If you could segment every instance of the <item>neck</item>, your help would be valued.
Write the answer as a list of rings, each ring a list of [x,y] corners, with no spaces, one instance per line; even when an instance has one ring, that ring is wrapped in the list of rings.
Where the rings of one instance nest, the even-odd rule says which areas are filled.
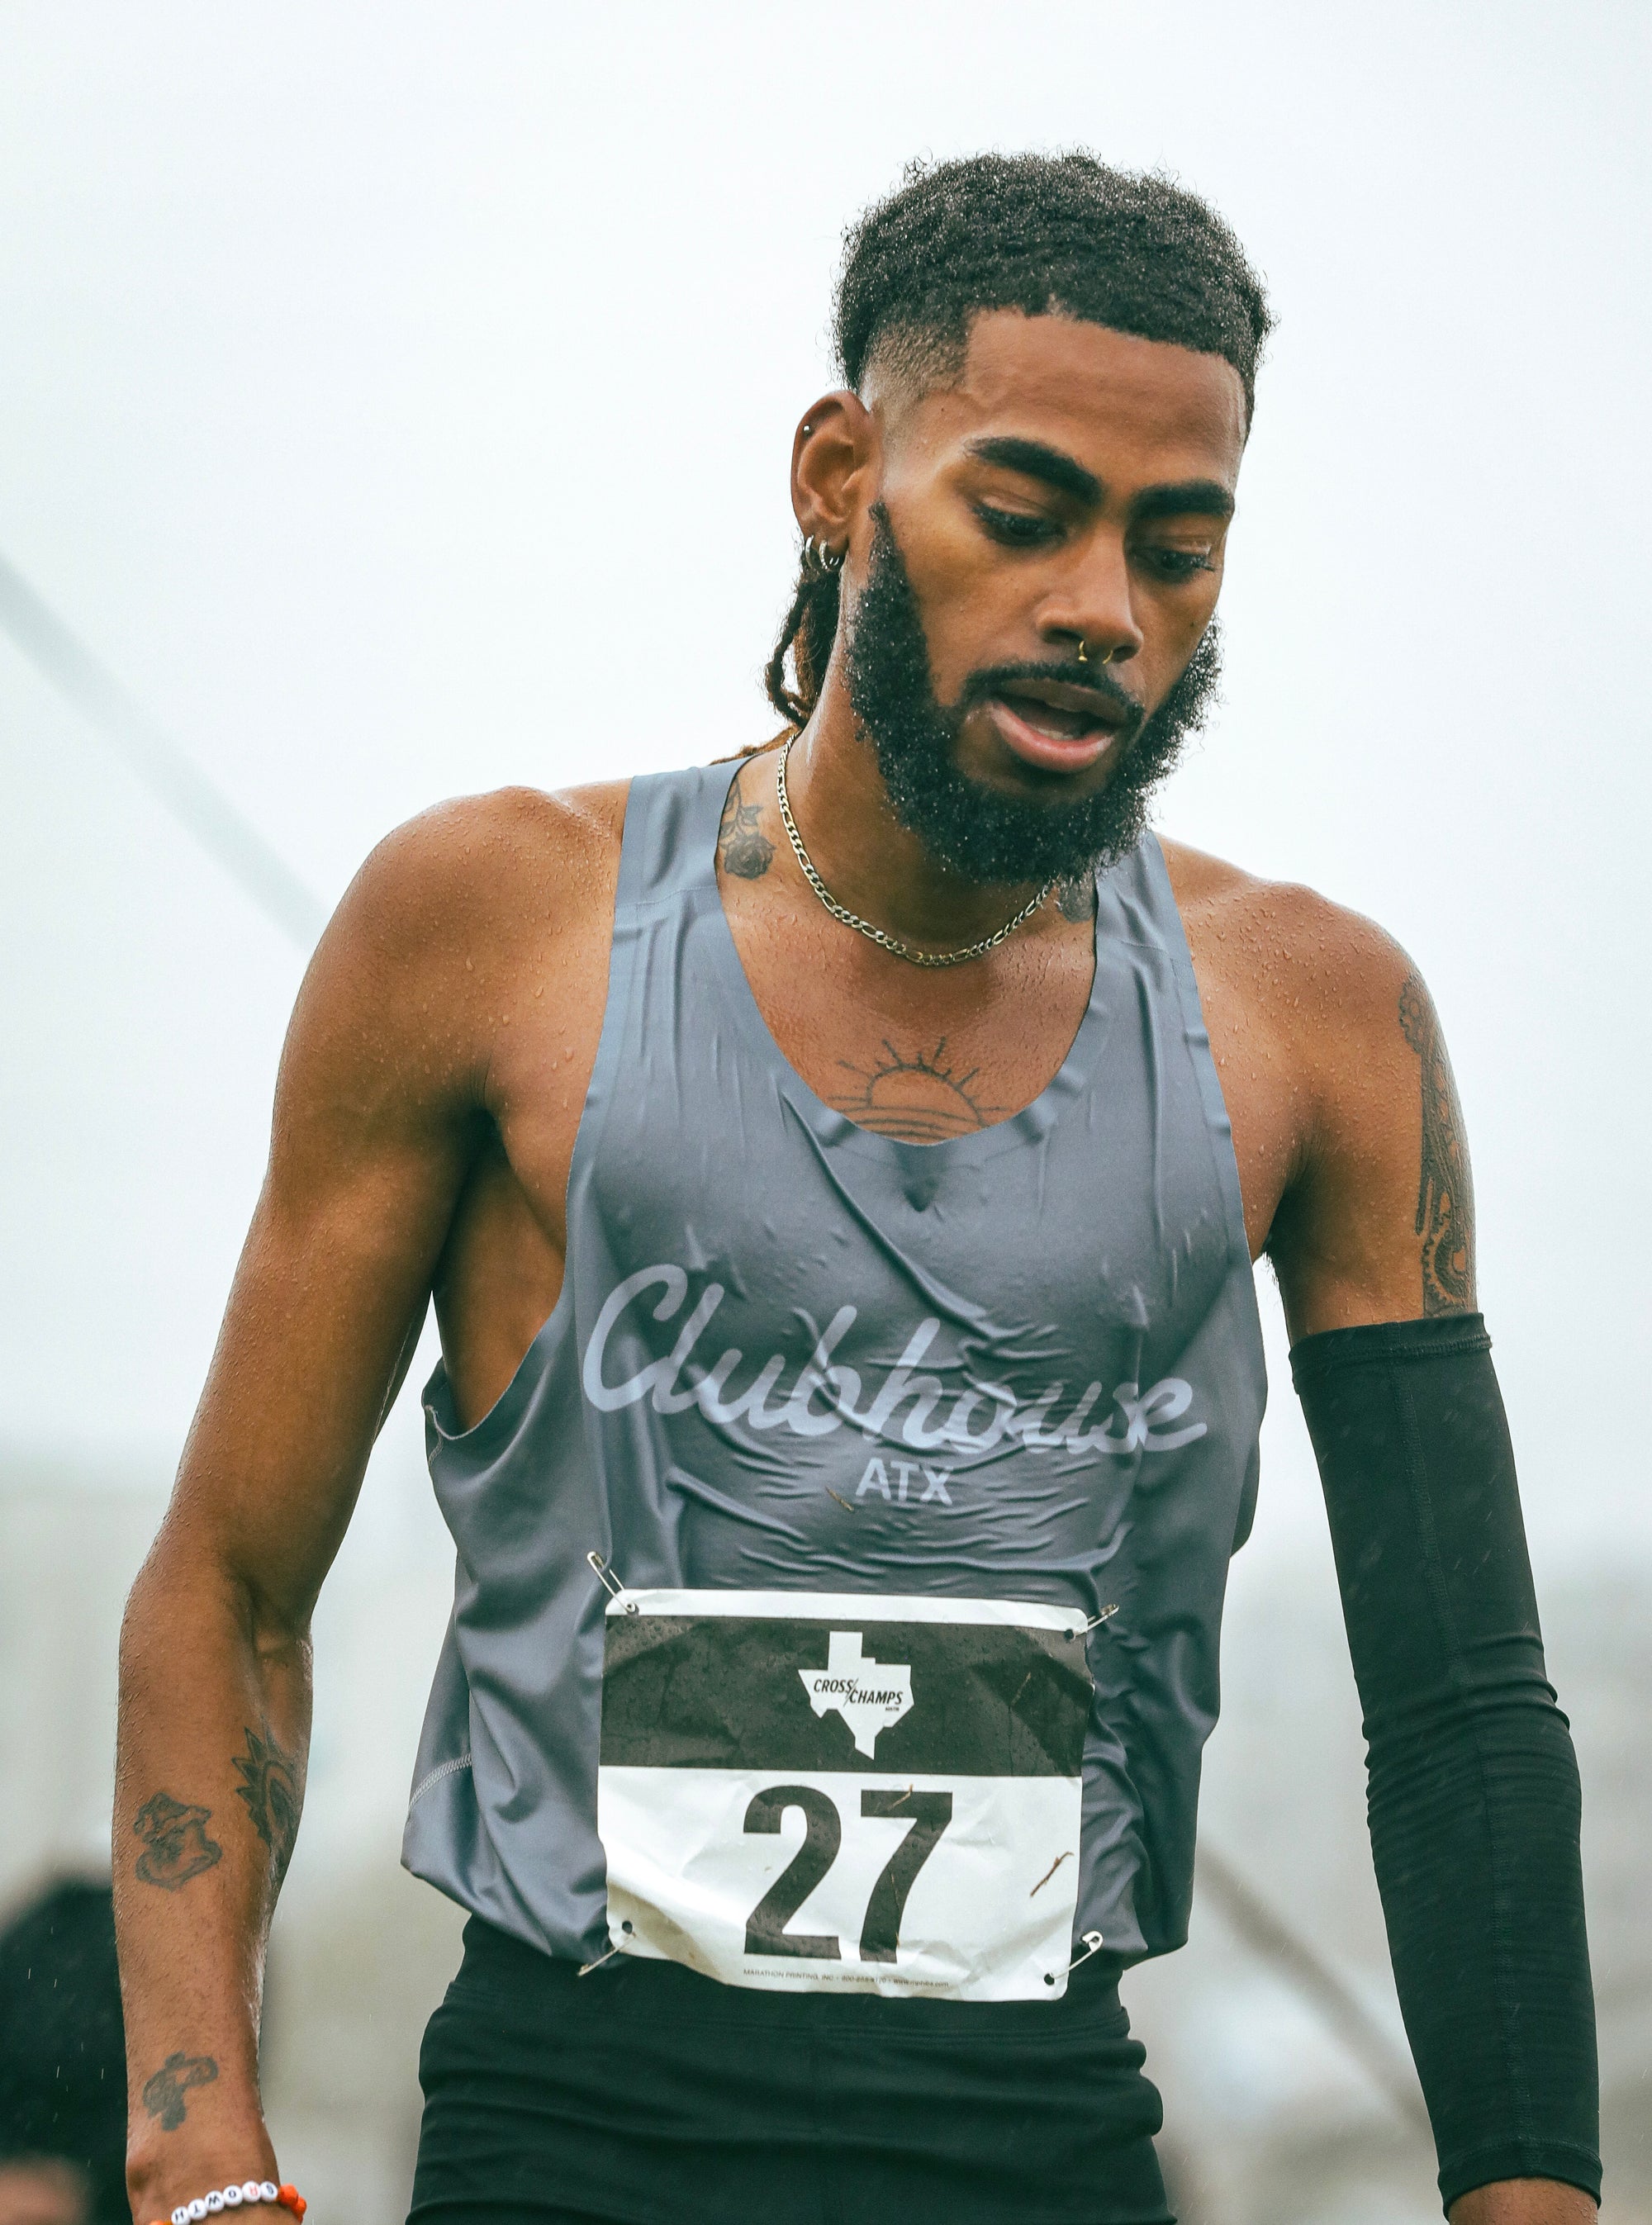
[[[1036,892],[1035,883],[985,884],[968,879],[941,862],[895,817],[872,745],[858,729],[835,656],[816,710],[791,749],[785,777],[793,815],[814,867],[838,902],[907,942],[937,949],[962,947],[993,933]]]

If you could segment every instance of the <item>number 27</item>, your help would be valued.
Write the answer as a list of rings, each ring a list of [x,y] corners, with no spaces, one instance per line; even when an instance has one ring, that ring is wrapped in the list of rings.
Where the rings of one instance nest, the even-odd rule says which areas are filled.
[[[813,1787],[787,1784],[754,1795],[743,1821],[746,1833],[778,1834],[785,1810],[797,1808],[805,1818],[805,1837],[796,1855],[749,1915],[745,1933],[747,1955],[839,1960],[842,1955],[838,1936],[789,1934],[785,1927],[829,1871],[842,1844],[842,1818],[831,1797]],[[859,1959],[874,1963],[896,1961],[900,1921],[916,1878],[952,1818],[953,1796],[950,1791],[916,1792],[866,1789],[861,1795],[861,1816],[911,1822],[911,1826],[873,1887],[861,1930]]]

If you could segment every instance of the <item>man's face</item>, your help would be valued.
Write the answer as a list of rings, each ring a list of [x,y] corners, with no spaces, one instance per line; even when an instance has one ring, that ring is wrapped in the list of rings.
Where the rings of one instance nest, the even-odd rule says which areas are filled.
[[[996,313],[976,319],[959,384],[913,398],[874,395],[882,446],[877,498],[855,534],[848,681],[857,719],[874,742],[896,813],[954,868],[983,882],[1073,876],[1126,850],[1139,834],[1147,792],[1198,715],[1216,675],[1212,619],[1245,429],[1239,377],[1223,360],[1056,317]]]

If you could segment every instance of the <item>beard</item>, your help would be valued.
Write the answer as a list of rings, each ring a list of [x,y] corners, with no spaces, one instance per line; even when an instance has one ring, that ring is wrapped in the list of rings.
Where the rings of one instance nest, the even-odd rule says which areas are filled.
[[[1220,672],[1219,635],[1213,620],[1164,701],[1149,715],[1104,669],[1075,661],[985,668],[970,674],[952,706],[935,697],[925,635],[912,585],[885,508],[879,503],[872,510],[874,534],[867,575],[847,636],[847,679],[853,713],[872,746],[895,817],[944,865],[978,885],[1083,881],[1129,853],[1143,834],[1150,796],[1176,764],[1186,736],[1199,728],[1214,700]],[[1005,794],[958,770],[956,750],[969,712],[1020,679],[1071,683],[1107,699],[1125,718],[1121,752],[1104,787],[1074,802],[1045,803]]]

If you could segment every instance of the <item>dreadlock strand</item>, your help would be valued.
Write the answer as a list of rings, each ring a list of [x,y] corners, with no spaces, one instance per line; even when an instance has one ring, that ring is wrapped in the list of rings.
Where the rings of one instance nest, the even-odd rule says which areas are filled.
[[[817,704],[837,631],[840,608],[839,574],[835,571],[823,571],[811,587],[809,604],[793,655],[800,695],[806,698],[810,714]]]
[[[798,696],[786,685],[785,660],[807,617],[810,583],[806,566],[800,574],[797,588],[776,645],[764,672],[766,691],[772,706],[789,725],[801,726],[807,716]]]
[[[826,569],[806,553],[801,564],[796,592],[775,649],[765,671],[766,691],[772,706],[795,731],[806,724],[817,702],[837,630],[840,599],[837,571]],[[791,654],[796,686],[786,685],[785,663],[788,652]]]

